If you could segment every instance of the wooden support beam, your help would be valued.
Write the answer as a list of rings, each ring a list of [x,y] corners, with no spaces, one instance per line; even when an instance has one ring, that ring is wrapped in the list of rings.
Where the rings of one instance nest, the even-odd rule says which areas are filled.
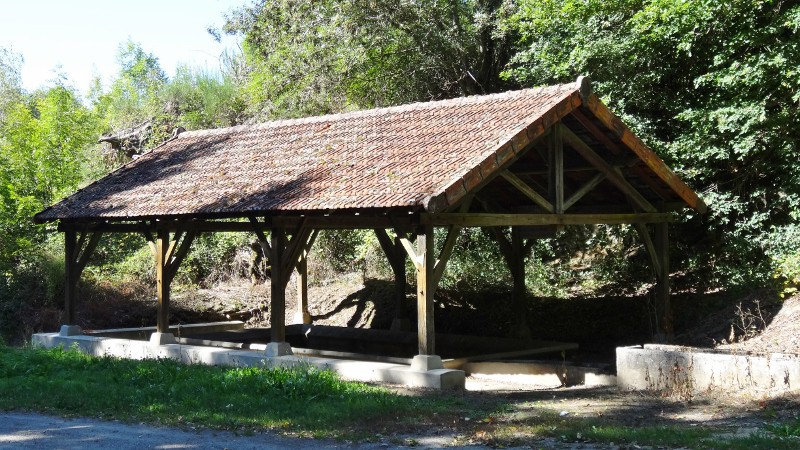
[[[597,173],[593,178],[588,181],[576,191],[567,199],[564,201],[563,208],[565,212],[567,210],[576,203],[587,194],[590,192],[606,178],[606,175],[603,173]]]
[[[74,231],[65,231],[65,299],[64,324],[70,325],[74,324],[75,317],[75,308],[78,278],[75,257],[77,250],[77,233]]]
[[[65,232],[65,303],[64,324],[72,324],[76,320],[75,311],[75,307],[77,299],[77,285],[81,275],[98,244],[102,234],[101,232],[77,231],[74,229],[70,229]]]
[[[418,354],[423,355],[435,355],[434,304],[435,281],[433,276],[434,261],[434,228],[428,225],[419,227],[417,233],[417,252],[419,261],[416,265],[417,285],[418,344]]]
[[[669,244],[668,223],[660,223],[655,225],[655,252],[658,256],[659,262],[659,272],[657,275],[657,282],[655,290],[657,316],[659,321],[660,334],[663,341],[667,342],[671,342],[674,336],[673,320],[673,316],[670,298],[669,263]]]
[[[563,129],[567,127],[559,126],[554,126],[548,138],[548,187],[549,199],[553,206],[552,213],[561,214],[564,212],[564,172]]]
[[[503,178],[511,184],[518,190],[546,211],[552,213],[555,211],[552,203],[551,203],[526,183],[510,171],[504,169],[500,174]]]
[[[268,259],[271,251],[270,248],[270,244],[268,239],[266,236],[266,229],[268,228],[266,223],[262,223],[254,216],[247,217],[251,224],[256,235],[263,252]]]
[[[86,246],[82,248],[78,248],[79,255],[77,255],[77,265],[78,277],[85,268],[87,264],[89,259],[96,248],[103,233],[99,232],[91,233],[91,235]],[[82,233],[84,236],[89,233]]]
[[[454,225],[448,228],[447,234],[441,251],[438,258],[436,259],[433,273],[434,281],[434,289],[436,289],[444,273],[445,269],[456,243],[462,227]],[[468,195],[461,204],[458,212],[462,213],[466,213],[468,212],[474,197],[473,195]]]
[[[297,266],[297,270],[298,274],[296,283],[297,295],[297,306],[294,323],[311,324],[311,318],[308,305],[307,257],[308,251],[304,249],[299,259]]]
[[[565,142],[591,164],[595,166],[602,173],[636,205],[641,210],[651,213],[656,211],[656,208],[646,199],[614,168],[577,136],[564,126],[560,126],[563,136]]]
[[[306,227],[301,224],[294,232],[286,247],[282,264],[282,272],[285,277],[283,283],[284,287],[287,285],[294,267],[296,266],[303,251],[306,247],[308,243],[313,230]],[[277,261],[273,266],[277,265]]]
[[[613,141],[590,119],[579,110],[581,109],[577,109],[572,112],[572,116],[604,146],[617,155],[621,155],[629,153]],[[646,169],[636,164],[643,161],[637,156],[632,162],[625,165],[632,168],[633,172],[650,187],[651,190],[659,196],[662,200],[666,200],[671,197],[671,193],[666,190],[660,185],[652,180]]]
[[[319,230],[313,230],[305,245],[304,245],[296,268],[298,273],[297,282],[297,309],[295,317],[295,323],[311,324],[311,318],[308,305],[308,285],[307,262],[308,256],[313,245],[318,235]]]
[[[154,256],[156,267],[157,315],[157,332],[164,333],[169,333],[169,312],[171,293],[171,284],[182,262],[189,251],[192,243],[198,234],[198,231],[177,231],[170,240],[170,232],[166,229],[158,229],[153,247],[155,251]]]
[[[407,283],[405,267],[406,253],[399,236],[393,241],[389,236],[385,229],[374,229],[375,233],[380,245],[386,256],[394,275],[395,317],[393,324],[393,330],[397,322],[397,328],[402,328],[402,324],[406,316],[406,291]]]
[[[512,292],[512,309],[514,316],[514,328],[513,333],[516,338],[531,338],[531,333],[527,323],[527,312],[525,278],[525,265],[526,247],[518,227],[511,227],[511,255],[509,268],[511,272],[513,281]]]
[[[442,214],[421,214],[420,219],[422,224],[428,225],[441,226],[459,225],[465,227],[491,227],[514,226],[565,225],[649,223],[669,222],[673,219],[669,213],[631,213],[609,214],[508,214],[482,213],[444,213]]]
[[[408,237],[398,234],[399,241],[409,257],[414,264],[417,265],[421,262],[420,257],[415,249],[413,244]]]
[[[439,257],[435,262],[435,266],[433,271],[434,287],[435,289],[437,287],[443,275],[448,261],[451,255],[462,227],[458,226],[449,226],[446,237]]]
[[[169,231],[164,230],[159,230],[156,236],[156,240],[155,244],[156,248],[156,280],[157,302],[157,332],[162,333],[169,333],[169,322],[168,317],[169,313],[170,293],[170,278],[168,272]]]
[[[271,332],[271,342],[276,343],[286,342],[285,315],[285,291],[286,285],[283,281],[287,278],[284,273],[285,265],[282,263],[285,257],[286,243],[286,230],[282,228],[272,228],[271,233],[271,249],[270,260],[273,261],[271,272],[271,289],[270,310]]]
[[[307,228],[316,229],[356,229],[397,228],[409,230],[413,228],[413,216],[407,212],[399,211],[391,215],[384,214],[376,215],[330,215],[308,216],[281,216],[271,217],[267,228],[274,227],[293,229],[302,224]],[[60,223],[57,230],[62,232],[77,226],[87,231],[98,231],[112,233],[143,233],[162,228],[171,231],[181,230],[188,231],[192,230],[200,232],[251,232],[255,230],[251,221],[219,221],[212,219],[199,219],[187,221],[158,222],[156,226],[142,222],[132,223],[101,222],[97,223],[66,224]]]
[[[657,251],[646,224],[633,224],[641,239],[650,258],[654,273],[658,277],[661,273],[661,263],[660,256]]]
[[[690,188],[649,148],[615,115],[603,104],[595,94],[591,94],[583,104],[587,109],[627,147],[637,155],[649,168],[690,206],[702,214],[706,212],[707,207],[703,200]]]
[[[190,250],[191,245],[199,233],[195,231],[190,231],[183,234],[176,234],[173,242],[170,247],[172,249],[177,248],[177,250],[171,250],[168,261],[167,259],[168,267],[168,273],[170,278],[170,282],[173,280],[182,262],[185,258]],[[182,241],[178,243],[177,239],[182,236]]]

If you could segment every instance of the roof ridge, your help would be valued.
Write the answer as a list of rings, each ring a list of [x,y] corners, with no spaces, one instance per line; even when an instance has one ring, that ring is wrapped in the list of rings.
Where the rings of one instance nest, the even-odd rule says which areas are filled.
[[[298,118],[282,119],[220,128],[188,131],[179,134],[176,139],[192,137],[201,137],[227,133],[233,133],[258,129],[264,129],[295,125],[331,122],[363,117],[377,116],[422,110],[433,109],[449,106],[473,104],[507,98],[515,98],[536,95],[545,90],[558,90],[568,88],[577,91],[578,87],[575,82],[506,91],[498,93],[466,96],[447,99],[422,102],[415,102],[398,105],[330,114],[318,116],[310,116]]]

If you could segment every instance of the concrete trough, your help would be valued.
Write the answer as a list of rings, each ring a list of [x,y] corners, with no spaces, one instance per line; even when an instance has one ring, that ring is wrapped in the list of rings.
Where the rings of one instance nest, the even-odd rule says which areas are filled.
[[[617,378],[619,388],[627,390],[645,390],[667,392],[682,394],[718,391],[735,394],[745,394],[775,396],[800,389],[800,356],[785,354],[750,354],[727,351],[665,345],[648,344],[641,347],[621,347],[616,349]]]
[[[153,334],[158,338],[148,341],[84,335],[76,326],[64,326],[59,333],[41,333],[32,335],[33,346],[48,348],[58,347],[71,348],[96,356],[109,356],[133,359],[153,359],[166,358],[189,364],[201,364],[237,367],[303,367],[312,366],[321,370],[330,370],[337,373],[345,379],[368,382],[381,382],[433,389],[465,389],[465,374],[462,370],[443,369],[422,370],[409,365],[370,361],[345,360],[330,358],[289,355],[268,357],[264,351],[231,349],[173,343],[174,339],[164,339],[171,335]]]

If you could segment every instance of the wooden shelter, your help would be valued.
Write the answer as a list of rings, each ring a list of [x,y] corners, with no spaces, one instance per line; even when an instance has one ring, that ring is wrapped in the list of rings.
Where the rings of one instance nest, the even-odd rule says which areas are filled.
[[[394,270],[400,303],[405,297],[405,261],[409,257],[416,268],[419,356],[435,356],[433,321],[435,292],[461,227],[512,227],[511,239],[496,233],[515,280],[515,302],[521,304],[524,275],[523,256],[526,244],[557,226],[587,224],[634,224],[639,231],[655,268],[659,326],[665,335],[671,333],[669,298],[668,223],[675,211],[688,207],[704,213],[707,205],[593,95],[587,78],[579,78],[577,83],[326,116],[180,133],[150,152],[36,215],[36,222],[59,221],[59,231],[66,233],[66,323],[73,322],[76,283],[102,233],[142,233],[151,244],[157,267],[158,331],[167,332],[170,283],[198,233],[232,231],[255,232],[271,263],[272,344],[285,342],[285,290],[293,269],[299,269],[304,280],[305,258],[319,229],[373,229]],[[446,228],[447,236],[437,255],[433,237],[434,228]]]

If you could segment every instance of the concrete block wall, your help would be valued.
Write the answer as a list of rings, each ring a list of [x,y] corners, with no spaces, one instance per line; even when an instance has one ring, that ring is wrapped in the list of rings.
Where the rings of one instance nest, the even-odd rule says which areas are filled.
[[[621,347],[616,350],[617,378],[618,385],[621,389],[637,390],[665,391],[680,394],[720,391],[736,394],[775,395],[800,390],[800,357],[795,355],[779,354],[758,355],[674,346],[652,344],[641,347]]]

